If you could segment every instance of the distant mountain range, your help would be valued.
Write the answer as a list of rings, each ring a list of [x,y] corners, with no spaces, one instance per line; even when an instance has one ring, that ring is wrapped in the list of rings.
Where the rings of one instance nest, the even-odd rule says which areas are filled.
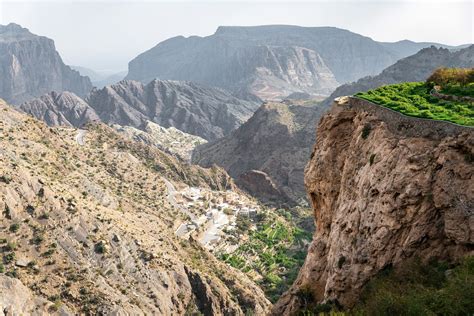
[[[31,33],[25,28],[13,23],[6,26],[0,25],[0,97],[13,104],[19,104],[33,98],[52,91],[70,91],[80,96],[84,96],[91,90],[92,86],[90,79],[79,74],[79,72],[72,70],[69,66],[65,65],[55,48],[54,42],[50,39],[42,36],[38,36]]]
[[[399,59],[415,53],[421,48],[433,45],[448,47],[442,44],[405,41],[390,43],[382,43],[349,31],[332,27],[305,27],[281,25],[250,27],[219,27],[215,34],[205,37],[192,36],[187,38],[180,36],[166,40],[138,56],[130,62],[127,78],[147,82],[154,78],[194,81],[235,91],[245,90],[265,99],[280,99],[294,92],[305,92],[315,95],[328,95],[339,85],[370,75],[375,75]]]
[[[154,80],[147,84],[128,80],[99,89],[93,89],[84,100],[70,92],[52,92],[20,105],[21,110],[43,120],[50,125],[66,125],[79,127],[90,121],[99,120],[108,124],[117,124],[123,126],[130,126],[144,130],[150,121],[165,127],[174,127],[186,133],[199,136],[207,140],[214,140],[230,133],[248,119],[258,107],[260,103],[240,99],[221,89],[205,87],[199,84],[189,82],[167,81]]]
[[[95,87],[99,88],[116,83],[124,79],[127,74],[127,71],[114,72],[106,71],[98,71],[84,67],[80,66],[71,66],[71,68],[79,72],[81,75],[89,77],[92,83]]]
[[[249,120],[238,129],[222,139],[199,146],[194,150],[192,161],[203,166],[210,166],[214,164],[221,166],[245,188],[254,181],[261,181],[256,177],[249,179],[249,175],[255,175],[254,170],[263,171],[281,193],[283,200],[293,203],[306,196],[303,180],[303,170],[309,158],[312,146],[316,137],[316,127],[321,117],[329,108],[335,97],[343,95],[350,95],[378,87],[386,84],[424,80],[437,68],[442,66],[455,67],[474,67],[474,44],[468,47],[454,52],[447,49],[432,47],[423,49],[414,55],[403,59],[385,69],[377,76],[364,78],[354,83],[344,85],[340,87],[327,99],[318,105],[309,106],[295,105],[295,99],[284,103],[270,103],[262,105]],[[267,195],[253,192],[257,196],[265,200]],[[243,183],[238,180],[243,176],[247,178]]]
[[[443,48],[437,48],[433,46],[421,50],[417,53],[411,56],[402,59],[398,61],[393,65],[388,67],[379,74],[375,76],[370,76],[362,78],[355,82],[342,85],[335,90],[324,102],[325,106],[331,104],[336,97],[347,95],[352,95],[356,93],[370,90],[384,85],[403,82],[424,81],[437,67],[474,67],[474,44],[454,51]]]

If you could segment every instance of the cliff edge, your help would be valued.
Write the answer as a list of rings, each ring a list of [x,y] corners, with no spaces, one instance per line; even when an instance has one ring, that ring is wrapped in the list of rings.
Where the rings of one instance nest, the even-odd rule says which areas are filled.
[[[409,258],[419,258],[424,262],[434,259],[453,261],[473,252],[474,238],[474,129],[445,122],[408,117],[364,100],[352,97],[338,99],[327,114],[320,121],[317,132],[318,138],[305,172],[305,185],[312,204],[317,228],[304,265],[291,289],[281,297],[272,310],[273,315],[292,315],[302,309],[308,297],[317,302],[335,302],[345,308],[350,308],[356,303],[365,284],[384,268],[402,266]]]

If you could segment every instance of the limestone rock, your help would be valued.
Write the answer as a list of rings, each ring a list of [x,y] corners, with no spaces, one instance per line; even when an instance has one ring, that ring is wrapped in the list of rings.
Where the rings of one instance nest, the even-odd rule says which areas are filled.
[[[42,120],[51,126],[55,126],[59,125],[68,126],[81,127],[87,123],[99,120],[99,118],[94,109],[89,106],[83,99],[70,92],[64,92],[58,93],[53,91],[40,97],[24,103],[19,106],[19,109],[37,118]]]
[[[4,26],[0,24],[0,98],[17,105],[52,91],[70,91],[84,97],[91,89],[92,85],[88,77],[84,77],[64,64],[60,56],[56,50],[53,40],[42,36],[38,36],[31,33],[25,28],[13,23]]]
[[[367,281],[387,266],[401,266],[407,259],[418,257],[425,262],[434,259],[454,261],[471,252],[474,241],[474,166],[471,158],[474,153],[474,129],[444,122],[411,118],[363,100],[352,98],[346,104],[334,105],[331,111],[323,117],[318,127],[318,140],[305,172],[305,184],[313,206],[317,228],[305,262],[292,288],[274,306],[273,315],[294,314],[302,305],[298,292],[302,289],[310,292],[317,302],[335,300],[345,307],[352,307]],[[370,125],[370,133],[366,138],[362,137],[362,129]]]

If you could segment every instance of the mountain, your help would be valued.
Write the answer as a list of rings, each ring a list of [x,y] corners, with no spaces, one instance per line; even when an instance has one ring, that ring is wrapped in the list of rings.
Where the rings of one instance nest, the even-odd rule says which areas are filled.
[[[273,308],[272,315],[295,315],[302,311],[317,311],[318,305],[324,302],[348,310],[363,299],[376,300],[379,296],[379,310],[359,313],[377,315],[396,310],[395,314],[404,314],[411,308],[416,308],[422,314],[427,312],[422,306],[434,301],[433,311],[439,312],[438,302],[457,304],[473,280],[471,267],[464,276],[442,272],[439,282],[421,288],[424,277],[433,282],[436,269],[451,269],[466,256],[472,255],[474,208],[474,164],[474,133],[472,128],[459,126],[446,122],[409,117],[358,98],[342,98],[320,119],[317,141],[305,171],[305,184],[315,215],[316,230],[304,264],[292,288],[283,295]],[[399,301],[400,289],[405,283],[422,296],[422,300]],[[377,277],[380,291],[369,297],[361,297],[369,280]],[[432,273],[413,275],[413,261]],[[398,284],[387,277],[391,270],[400,276]],[[439,289],[443,282],[458,282],[451,288]],[[472,302],[472,295],[466,294],[465,302]],[[472,304],[468,303],[464,311],[472,310]],[[432,289],[434,294],[429,298],[427,289]],[[433,266],[435,260],[440,263]]]
[[[88,77],[83,77],[76,71],[64,64],[51,39],[42,36],[38,36],[30,33],[27,29],[12,23],[5,26],[0,25],[0,97],[9,102],[14,104],[18,104],[27,101],[51,91],[70,91],[80,96],[84,96],[91,90],[92,85]]]
[[[327,108],[316,105],[305,105],[278,103],[264,103],[249,120],[229,135],[215,141],[199,146],[193,151],[192,162],[207,167],[215,164],[224,168],[237,182],[240,186],[264,200],[275,202],[289,202],[294,203],[305,198],[303,175],[305,165],[310,155],[311,146],[315,140],[314,126]]]
[[[340,84],[356,80],[367,75],[375,75],[401,58],[408,56],[414,50],[403,42],[390,44],[377,42],[367,37],[345,30],[332,27],[305,27],[282,25],[246,27],[222,26],[212,35],[205,37],[192,36],[188,38],[180,36],[166,40],[138,56],[129,63],[129,71],[126,78],[147,82],[153,78],[194,81],[231,90],[244,89],[264,99],[280,99],[294,92],[305,92],[315,95],[328,94]],[[423,47],[424,43],[413,43],[418,47]]]
[[[97,71],[85,67],[77,66],[71,66],[71,68],[79,72],[81,75],[89,77],[92,82],[93,86],[98,88],[102,88],[105,86],[117,83],[122,80],[123,80],[127,73],[126,71],[117,72],[113,73],[109,71]]]
[[[22,104],[17,108],[45,122],[49,125],[54,126],[58,125],[67,126],[81,127],[89,122],[100,120],[94,109],[89,106],[85,101],[73,93],[69,92],[64,92],[58,93],[54,91]]]
[[[409,56],[414,54],[421,50],[421,49],[433,46],[437,48],[445,48],[453,51],[468,47],[470,44],[461,45],[457,46],[453,46],[436,43],[430,42],[415,42],[408,40],[402,40],[395,42],[381,42],[380,44],[389,49],[395,53],[399,56]]]
[[[139,82],[127,80],[99,89],[94,88],[84,100],[69,93],[61,94],[51,93],[40,98],[20,105],[20,109],[41,119],[52,125],[60,124],[80,127],[84,121],[99,119],[104,123],[125,126],[129,126],[144,130],[150,121],[156,123],[165,128],[174,127],[186,133],[202,137],[207,140],[214,140],[228,134],[238,127],[250,117],[258,106],[257,102],[243,100],[235,97],[228,92],[217,88],[211,88],[189,82],[167,81],[154,80],[146,85]]]
[[[460,67],[465,68],[474,67],[474,44],[460,50],[452,51],[445,48],[437,48],[433,46],[423,49],[413,55],[400,60],[385,69],[379,74],[372,77],[370,76],[362,78],[355,82],[343,85],[337,88],[323,103],[328,106],[336,97],[349,95],[370,90],[384,85],[396,83],[422,81],[426,80],[436,68],[443,67]]]
[[[228,212],[234,214],[237,204],[257,209],[256,203],[235,189],[228,175],[220,168],[205,169],[187,164],[155,148],[125,139],[103,123],[89,124],[86,130],[50,127],[0,102],[0,127],[3,132],[0,138],[0,223],[3,228],[0,232],[0,250],[2,257],[0,264],[0,304],[2,311],[13,315],[28,314],[135,314],[181,315],[186,314],[223,315],[265,314],[271,306],[261,289],[244,274],[218,260],[204,247],[209,245],[198,234],[211,235],[213,243],[225,244],[225,239],[214,235],[229,226],[221,222],[218,230],[213,226],[214,216],[205,213],[226,198]],[[183,197],[191,192],[209,206],[187,208],[190,202]],[[181,236],[182,227],[196,227],[186,223],[195,217],[199,219],[199,231],[194,235],[190,232]],[[218,210],[219,220],[222,216],[235,225],[236,216],[228,217]],[[241,231],[243,235],[248,237],[249,231]]]

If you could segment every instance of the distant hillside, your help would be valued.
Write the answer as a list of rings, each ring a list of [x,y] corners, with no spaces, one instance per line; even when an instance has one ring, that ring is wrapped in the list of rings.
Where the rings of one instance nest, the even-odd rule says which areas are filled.
[[[130,126],[144,130],[150,121],[165,127],[174,127],[186,133],[202,137],[207,140],[214,140],[228,134],[237,128],[249,118],[258,107],[259,103],[240,99],[221,89],[207,87],[189,82],[167,81],[154,80],[146,85],[135,81],[124,81],[99,89],[93,89],[84,100],[71,93],[58,93],[53,92],[21,105],[20,109],[52,125],[66,125],[80,127],[87,121],[98,120],[108,124],[116,124],[124,126]]]
[[[53,40],[42,36],[38,36],[31,33],[25,28],[13,23],[6,26],[0,25],[0,97],[9,102],[15,104],[19,104],[52,91],[70,91],[80,96],[84,96],[91,90],[92,86],[89,78],[82,76],[76,71],[64,64],[60,56],[56,50]]]
[[[304,168],[309,158],[312,143],[316,140],[315,126],[320,118],[327,108],[316,105],[300,105],[280,103],[264,103],[247,122],[229,135],[217,141],[198,146],[193,153],[192,162],[207,167],[216,164],[222,167],[246,189],[251,193],[265,200],[273,199],[273,202],[288,202],[293,203],[305,198],[303,178]],[[275,186],[273,194],[264,188],[264,180],[260,174],[254,172],[248,173],[253,170],[259,170],[266,173]]]
[[[474,67],[474,45],[456,51],[452,51],[444,48],[437,48],[433,46],[421,50],[416,54],[400,60],[393,65],[387,68],[376,76],[370,77],[365,77],[355,82],[343,85],[337,88],[323,103],[328,106],[336,97],[348,95],[352,95],[358,92],[364,92],[384,85],[396,83],[407,82],[424,81],[437,67]]]
[[[205,37],[194,36],[187,38],[180,36],[166,40],[138,56],[129,63],[129,72],[126,78],[147,82],[153,78],[195,81],[236,91],[243,89],[265,99],[280,99],[294,92],[305,92],[315,95],[319,94],[328,95],[337,85],[356,80],[367,75],[374,75],[398,60],[411,54],[423,47],[428,46],[432,43],[379,43],[367,37],[345,30],[332,27],[305,27],[281,25],[245,27],[222,26],[212,35]]]

